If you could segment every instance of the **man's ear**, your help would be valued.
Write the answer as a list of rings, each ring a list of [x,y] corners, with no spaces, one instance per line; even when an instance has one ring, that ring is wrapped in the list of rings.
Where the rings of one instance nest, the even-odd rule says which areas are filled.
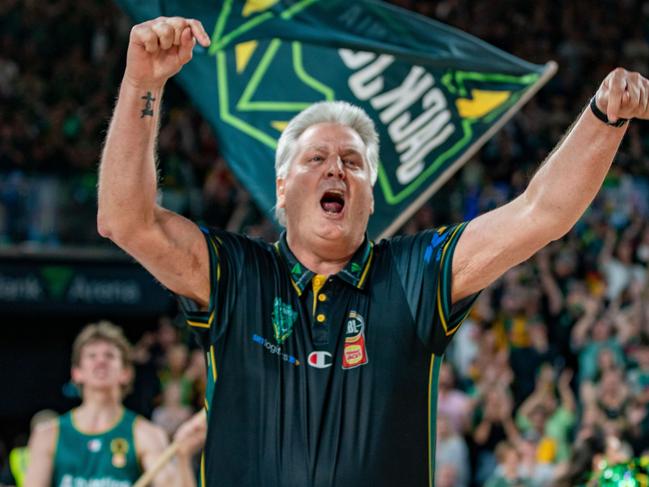
[[[124,367],[122,371],[121,376],[120,384],[125,387],[130,383],[133,381],[134,376],[135,372],[133,367]]]
[[[371,216],[374,212],[375,208],[375,202],[373,194],[373,191],[372,190],[371,196],[371,200],[370,205],[371,205],[370,210],[370,214]]]
[[[82,374],[81,370],[77,367],[72,365],[71,370],[71,378],[72,382],[76,384],[80,384],[82,381]]]
[[[285,208],[285,178],[276,178],[276,208]]]

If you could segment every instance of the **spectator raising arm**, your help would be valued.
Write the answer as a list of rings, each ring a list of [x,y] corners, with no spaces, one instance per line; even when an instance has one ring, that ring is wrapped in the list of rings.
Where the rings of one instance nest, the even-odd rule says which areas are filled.
[[[561,407],[571,413],[576,413],[576,401],[575,396],[571,388],[570,383],[574,374],[571,369],[564,369],[559,377],[558,384],[558,389]]]
[[[552,272],[550,261],[549,249],[542,249],[537,255],[536,261],[537,263],[542,288],[548,299],[548,303],[550,311],[553,315],[558,315],[564,305],[564,297]]]
[[[598,313],[602,304],[599,299],[591,296],[584,298],[583,304],[584,306],[584,313],[576,323],[573,328],[572,333],[572,345],[575,350],[580,350],[585,344],[591,329],[597,318]]]
[[[203,305],[207,305],[209,289],[208,255],[205,241],[196,225],[183,217],[156,205],[157,180],[155,161],[155,149],[163,87],[167,80],[178,72],[192,57],[192,50],[196,40],[203,46],[209,46],[209,39],[200,22],[176,17],[160,18],[137,25],[131,31],[127,56],[127,63],[117,103],[107,136],[100,167],[98,203],[98,229],[100,234],[111,239],[148,269],[161,283],[176,293],[189,297]]]

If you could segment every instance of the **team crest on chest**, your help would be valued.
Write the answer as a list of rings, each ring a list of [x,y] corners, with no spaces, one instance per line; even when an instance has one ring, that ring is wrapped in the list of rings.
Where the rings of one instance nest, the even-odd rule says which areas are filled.
[[[368,357],[365,344],[364,330],[365,326],[364,318],[357,312],[351,310],[345,325],[345,338],[343,351],[342,364],[342,369],[351,369],[368,363]]]
[[[279,297],[276,297],[273,305],[272,320],[275,338],[278,344],[282,344],[292,333],[294,323],[297,318],[297,313],[290,305],[283,303]]]
[[[110,447],[112,454],[112,465],[117,468],[123,468],[126,464],[126,454],[128,453],[129,447],[127,440],[123,438],[116,438],[111,441]]]

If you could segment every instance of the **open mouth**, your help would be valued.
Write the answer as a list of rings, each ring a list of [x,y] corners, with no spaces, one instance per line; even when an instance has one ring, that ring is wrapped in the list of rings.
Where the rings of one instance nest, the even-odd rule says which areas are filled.
[[[320,201],[320,205],[325,212],[332,214],[340,214],[343,210],[345,203],[344,197],[342,192],[334,191],[326,191]]]

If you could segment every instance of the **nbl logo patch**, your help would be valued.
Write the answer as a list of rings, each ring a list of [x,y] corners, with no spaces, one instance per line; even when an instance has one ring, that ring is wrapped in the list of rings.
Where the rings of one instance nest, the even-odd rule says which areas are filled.
[[[368,363],[368,357],[365,344],[364,329],[365,325],[363,317],[355,311],[351,311],[346,322],[345,339],[343,351],[342,364],[342,369],[351,369]]]

